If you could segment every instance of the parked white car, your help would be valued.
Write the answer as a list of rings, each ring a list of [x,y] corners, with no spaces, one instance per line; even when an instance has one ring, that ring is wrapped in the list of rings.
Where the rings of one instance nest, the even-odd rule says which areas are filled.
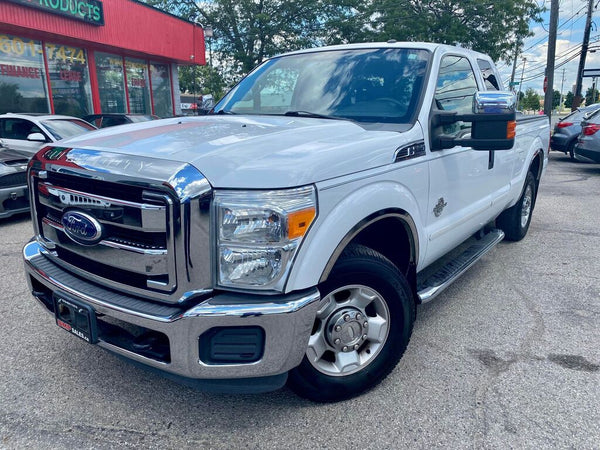
[[[81,119],[72,116],[24,114],[7,113],[0,116],[0,137],[7,148],[20,151],[32,156],[45,145],[62,139],[76,136],[91,131],[96,130],[96,127]]]

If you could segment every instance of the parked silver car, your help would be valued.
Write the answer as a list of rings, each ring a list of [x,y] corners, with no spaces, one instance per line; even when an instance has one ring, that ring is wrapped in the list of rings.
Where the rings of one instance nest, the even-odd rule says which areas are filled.
[[[587,117],[600,109],[600,103],[596,103],[579,109],[559,120],[555,126],[551,139],[551,149],[553,150],[562,152],[574,159],[574,148],[581,130],[581,121]]]
[[[48,143],[55,142],[61,139],[71,137],[91,131],[97,128],[81,119],[72,116],[50,115],[22,114],[7,113],[0,116],[0,138],[9,149],[20,151],[32,156],[45,145]]]
[[[600,109],[581,122],[582,131],[581,132],[574,148],[574,155],[577,160],[584,162],[600,163]]]
[[[18,151],[10,150],[3,146],[2,140],[0,143],[0,219],[12,216],[12,215],[29,211],[29,203],[26,179],[26,172],[28,160],[28,156]]]

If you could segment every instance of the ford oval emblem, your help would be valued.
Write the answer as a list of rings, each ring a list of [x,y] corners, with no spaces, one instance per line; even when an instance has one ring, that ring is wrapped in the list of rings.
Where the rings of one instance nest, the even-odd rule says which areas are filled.
[[[61,222],[64,228],[65,233],[73,240],[78,243],[85,245],[93,245],[98,243],[102,238],[102,226],[96,218],[86,213],[78,211],[68,211],[61,217]]]

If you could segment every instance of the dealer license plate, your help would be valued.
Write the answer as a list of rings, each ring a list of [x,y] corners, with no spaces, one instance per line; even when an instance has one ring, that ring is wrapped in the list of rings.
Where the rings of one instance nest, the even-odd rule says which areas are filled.
[[[55,306],[55,316],[57,325],[62,328],[87,342],[92,344],[97,342],[97,333],[96,318],[94,310],[89,306],[74,300],[60,296],[54,296]]]

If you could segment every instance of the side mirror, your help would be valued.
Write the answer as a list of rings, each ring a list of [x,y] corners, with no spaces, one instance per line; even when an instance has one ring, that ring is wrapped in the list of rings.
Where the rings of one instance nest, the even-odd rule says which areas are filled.
[[[493,91],[489,92],[478,92],[473,95],[473,114],[459,114],[455,112],[439,111],[433,111],[431,115],[431,122],[432,150],[439,150],[460,145],[483,151],[512,149],[514,143],[516,124],[516,114],[515,110],[516,98],[512,92],[504,91]],[[442,126],[460,122],[471,122],[471,135],[467,139],[457,138],[443,134]]]
[[[29,141],[40,142],[46,142],[46,138],[45,137],[42,133],[39,133],[35,132],[37,133],[32,133],[27,136],[27,140]]]

